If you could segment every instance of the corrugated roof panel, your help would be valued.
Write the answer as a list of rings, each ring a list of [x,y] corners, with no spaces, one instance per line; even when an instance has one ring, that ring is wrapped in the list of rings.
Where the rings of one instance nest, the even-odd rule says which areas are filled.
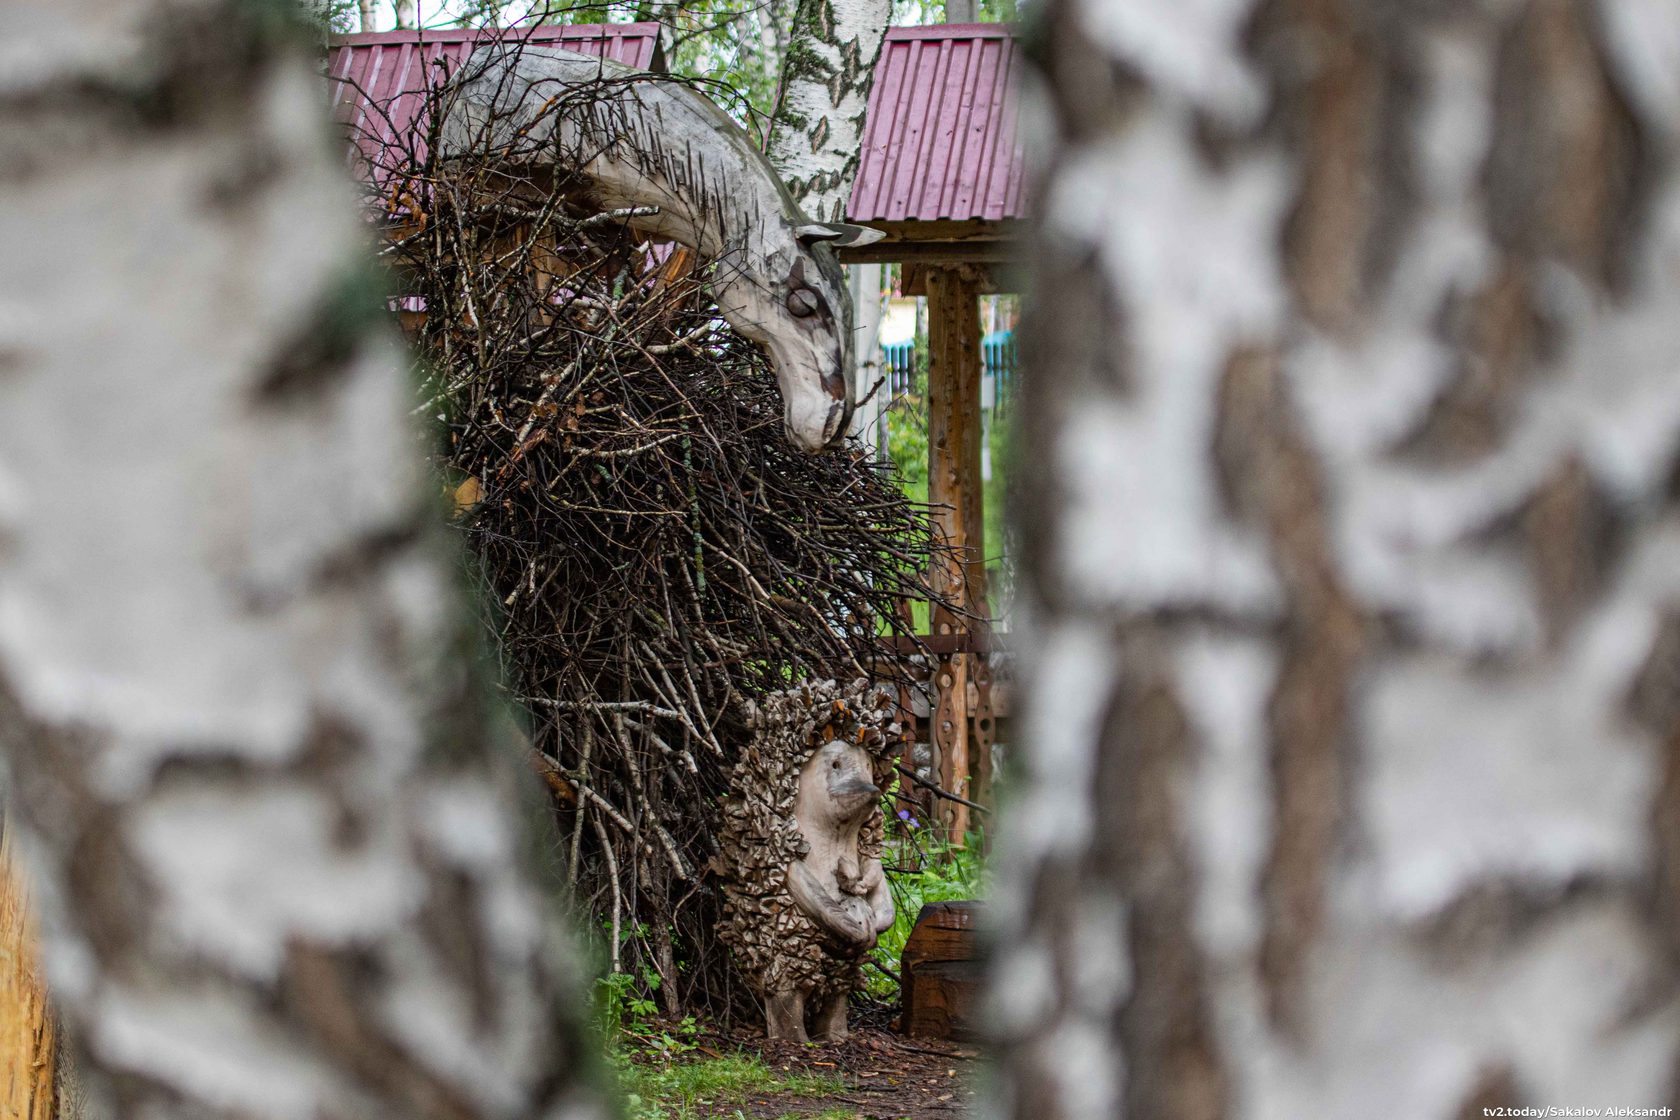
[[[872,90],[858,172],[847,212],[854,221],[999,220],[1024,216],[1023,150],[1015,133],[1020,60],[1011,27],[997,24],[949,24],[888,30]],[[346,35],[332,40],[327,69],[335,113],[355,138],[351,157],[365,175],[410,131],[427,78],[439,61],[451,71],[480,43],[499,33],[494,30],[451,29]],[[659,62],[658,24],[543,25],[500,32],[605,57],[642,69],[654,69]]]
[[[908,83],[899,104],[903,112],[903,127],[891,138],[895,149],[890,153],[894,175],[888,182],[888,192],[883,201],[887,212],[896,221],[922,205],[917,185],[925,183],[926,166],[933,156],[927,131],[936,124],[935,90],[939,84],[947,61],[939,43],[926,50],[919,42],[907,45]]]
[[[876,111],[876,103],[893,104],[906,88],[906,68],[901,65],[887,65],[887,55],[900,47],[890,41],[884,45],[872,89],[870,109],[866,114],[863,145],[858,173],[855,178],[849,208],[858,212],[873,213],[885,178],[881,155],[891,153],[892,147],[885,138],[891,134],[899,115],[890,111]]]
[[[352,136],[351,159],[358,174],[379,179],[377,169],[383,160],[400,159],[397,152],[413,127],[429,77],[439,63],[451,73],[477,45],[497,39],[557,46],[610,59],[643,70],[660,68],[659,24],[645,22],[621,24],[539,25],[509,29],[471,29],[409,30],[336,36],[330,41],[327,69],[333,111]]]
[[[1020,61],[1011,27],[997,24],[948,24],[889,30],[872,89],[859,168],[849,202],[848,217],[856,222],[1005,219],[1023,216],[1023,149],[1014,135]]]
[[[973,213],[977,186],[990,161],[994,111],[999,103],[998,81],[1002,52],[997,41],[982,40],[976,43],[975,78],[971,88],[965,91],[964,119],[957,138],[965,151],[955,173],[950,178],[950,193],[944,206],[950,212]]]

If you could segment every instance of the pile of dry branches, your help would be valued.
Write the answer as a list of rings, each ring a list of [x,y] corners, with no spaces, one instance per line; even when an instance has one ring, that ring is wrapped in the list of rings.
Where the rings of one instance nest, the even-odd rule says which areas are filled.
[[[561,873],[605,937],[613,968],[657,977],[666,1008],[726,1009],[734,981],[714,934],[719,904],[707,879],[727,777],[747,737],[742,702],[809,677],[891,676],[894,667],[877,659],[877,636],[901,629],[900,603],[927,597],[929,521],[859,447],[811,457],[791,449],[782,430],[780,399],[765,356],[718,319],[689,252],[640,242],[617,214],[600,214],[556,176],[520,176],[491,154],[440,161],[431,154],[447,96],[434,87],[416,124],[383,145],[376,183],[389,224],[387,250],[403,279],[421,363],[422,413],[443,420],[442,464],[486,594],[483,599],[509,686],[525,708],[559,808]]]

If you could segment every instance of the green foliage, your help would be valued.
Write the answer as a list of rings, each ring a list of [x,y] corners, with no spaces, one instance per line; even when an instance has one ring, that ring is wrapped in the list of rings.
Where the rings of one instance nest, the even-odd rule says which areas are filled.
[[[898,973],[903,949],[922,907],[928,903],[978,898],[987,892],[989,877],[982,851],[982,837],[971,832],[966,847],[956,847],[929,832],[924,822],[913,820],[898,822],[888,840],[883,859],[894,901],[895,917],[893,925],[879,937],[870,959],[882,967],[865,971],[869,994],[892,1001],[898,997],[898,983],[881,968]],[[893,803],[889,794],[884,809],[893,820]]]
[[[908,392],[893,403],[887,414],[888,452],[901,486],[911,501],[923,503],[927,501],[929,454],[928,431],[928,402],[929,350],[926,332],[918,331],[912,348],[913,366]]]
[[[927,403],[928,353],[925,334],[918,334],[913,350],[914,367],[909,391],[887,411],[887,450],[896,482],[910,502],[925,505],[928,499],[928,478],[929,456]],[[930,624],[928,605],[923,601],[912,602],[912,626],[917,633],[927,633]]]
[[[1007,480],[1013,476],[1016,460],[1012,411],[993,415],[990,430],[992,477],[983,483],[984,551],[993,618],[1005,618],[1012,591],[1013,569],[1009,559]],[[928,501],[929,444],[928,435],[928,344],[924,332],[916,337],[911,387],[908,394],[895,403],[887,415],[887,452],[902,492],[913,503],[924,504]],[[928,625],[926,604],[916,604],[912,610],[918,632],[926,632]]]
[[[895,408],[888,413],[888,452],[893,462],[898,480],[907,497],[918,503],[926,503],[928,491],[928,439],[925,417],[917,417],[907,409]]]
[[[666,67],[671,74],[705,82],[706,92],[760,140],[772,111],[787,38],[794,11],[794,0],[460,0],[451,8],[451,21],[461,26],[480,26],[543,23],[581,24],[656,20],[665,27]]]
[[[1018,554],[1012,542],[1010,480],[1020,477],[1019,442],[1016,438],[1014,411],[1010,409],[992,418],[989,436],[991,452],[992,477],[983,483],[984,550],[988,585],[994,618],[1009,618],[1015,575],[1013,557]]]
[[[358,30],[358,10],[355,0],[294,0],[296,13],[305,24],[322,36],[331,34]]]
[[[666,63],[673,74],[715,83],[706,91],[746,128],[762,148],[769,127],[787,47],[787,29],[793,21],[795,0],[680,0],[676,3],[652,3],[648,9],[671,30]]]
[[[609,1056],[624,1097],[624,1114],[631,1120],[694,1120],[698,1117],[718,1115],[718,1108],[752,1095],[783,1094],[818,1097],[845,1090],[839,1078],[804,1075],[778,1075],[756,1055],[736,1054],[690,1061],[647,1060],[647,1055],[619,1051]]]
[[[904,26],[936,24],[945,22],[945,0],[894,0],[892,24]],[[1019,0],[978,0],[976,18],[979,22],[1015,22],[1019,16]]]
[[[617,1045],[627,1037],[638,1037],[646,1024],[657,1011],[657,1006],[649,996],[649,989],[656,992],[661,978],[646,969],[642,979],[628,972],[614,972],[597,978],[595,985],[594,1013],[601,1036],[609,1046]]]
[[[791,34],[798,10],[797,0],[458,0],[439,12],[450,22],[463,26],[541,22],[576,24],[652,20],[666,26],[666,65],[672,74],[712,84],[708,92],[761,143],[776,105],[778,85],[790,49],[796,49]],[[893,23],[903,25],[938,23],[944,20],[944,0],[895,0]],[[985,22],[1014,21],[1019,0],[978,0],[978,18]],[[318,0],[336,30],[353,30],[355,6],[352,0]]]

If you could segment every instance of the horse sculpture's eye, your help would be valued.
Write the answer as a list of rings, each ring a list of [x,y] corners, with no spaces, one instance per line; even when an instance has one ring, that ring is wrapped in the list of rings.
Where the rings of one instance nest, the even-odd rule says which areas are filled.
[[[786,306],[790,313],[797,317],[807,317],[817,313],[819,305],[816,293],[807,288],[796,288],[789,291],[786,301]]]

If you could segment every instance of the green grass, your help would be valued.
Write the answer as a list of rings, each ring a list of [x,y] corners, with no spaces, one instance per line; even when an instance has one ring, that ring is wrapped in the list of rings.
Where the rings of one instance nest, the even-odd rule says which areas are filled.
[[[625,1103],[623,1114],[631,1120],[688,1120],[717,1115],[729,1116],[728,1106],[749,1096],[788,1095],[819,1097],[844,1091],[844,1084],[838,1077],[777,1073],[755,1055],[738,1054],[687,1061],[637,1063],[621,1052],[610,1056]],[[852,1117],[851,1110],[830,1110],[821,1116]]]

